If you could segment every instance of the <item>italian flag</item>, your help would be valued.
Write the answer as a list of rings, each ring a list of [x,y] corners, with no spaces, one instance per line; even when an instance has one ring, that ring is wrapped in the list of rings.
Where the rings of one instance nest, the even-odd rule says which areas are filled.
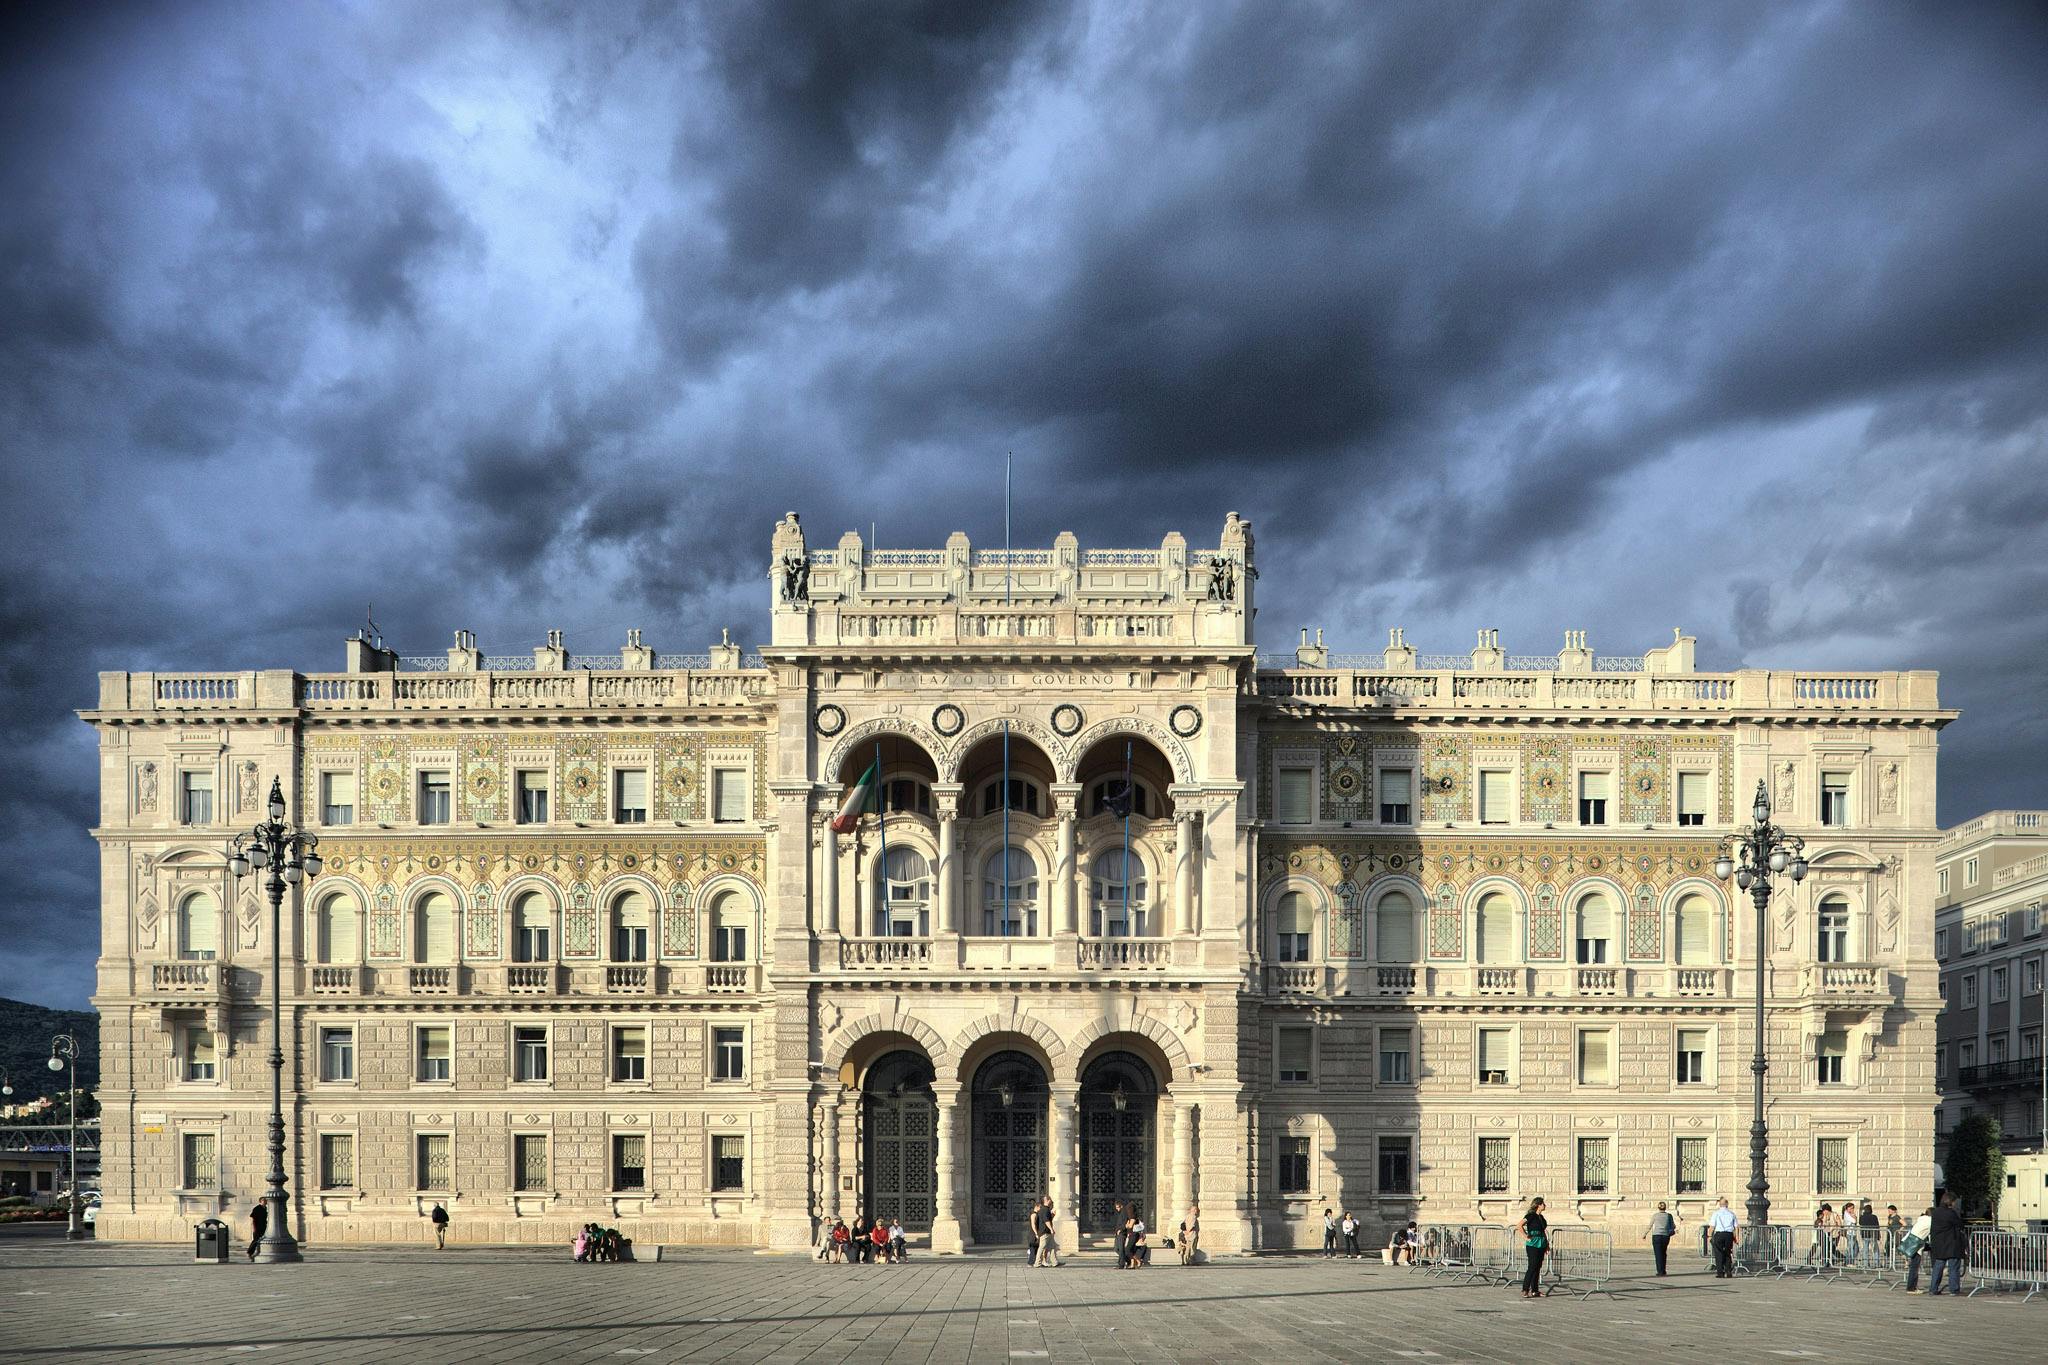
[[[879,784],[880,762],[879,756],[848,791],[837,814],[829,824],[835,833],[845,833],[853,828],[862,814],[871,809],[879,810],[880,800]]]

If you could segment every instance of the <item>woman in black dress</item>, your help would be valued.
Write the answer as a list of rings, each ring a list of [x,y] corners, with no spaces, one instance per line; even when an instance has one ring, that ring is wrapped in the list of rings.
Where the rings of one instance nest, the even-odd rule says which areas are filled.
[[[1547,1222],[1543,1212],[1545,1201],[1539,1197],[1533,1199],[1527,1211],[1516,1227],[1523,1239],[1527,1262],[1527,1269],[1521,1287],[1522,1298],[1543,1297],[1540,1287],[1542,1264],[1548,1249]]]

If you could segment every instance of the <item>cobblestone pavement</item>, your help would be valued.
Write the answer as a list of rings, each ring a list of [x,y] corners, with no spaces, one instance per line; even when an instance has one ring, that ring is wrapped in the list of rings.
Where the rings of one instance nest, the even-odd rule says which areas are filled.
[[[2048,1354],[2048,1302],[1988,1294],[1958,1302],[1835,1284],[1718,1282],[1688,1262],[1668,1280],[1617,1279],[1615,1298],[1520,1300],[1513,1288],[1453,1286],[1366,1262],[1260,1258],[1125,1273],[1086,1258],[1061,1270],[1031,1270],[1017,1257],[950,1258],[876,1267],[825,1266],[802,1259],[709,1251],[659,1263],[586,1267],[534,1249],[325,1250],[299,1266],[196,1265],[182,1249],[66,1243],[46,1238],[0,1237],[0,1356],[7,1360],[215,1361],[257,1354],[276,1361],[580,1361],[616,1358],[756,1362],[1205,1361],[1584,1362],[1827,1360],[1832,1365],[1905,1360],[2040,1361]]]

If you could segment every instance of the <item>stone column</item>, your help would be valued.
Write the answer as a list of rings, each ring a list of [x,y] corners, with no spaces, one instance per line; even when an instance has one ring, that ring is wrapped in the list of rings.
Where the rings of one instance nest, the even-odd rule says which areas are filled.
[[[830,823],[831,818],[829,812],[822,823],[822,858],[820,878],[820,899],[822,903],[822,933],[837,935],[840,931],[840,915],[838,895],[838,866],[837,835]]]
[[[1078,1100],[1080,1087],[1076,1082],[1052,1085],[1052,1132],[1048,1148],[1049,1168],[1049,1189],[1055,1205],[1055,1242],[1064,1254],[1078,1247]]]
[[[957,1088],[935,1090],[937,1107],[936,1120],[935,1206],[931,1248],[936,1254],[956,1254],[964,1249],[962,1206],[958,1177],[960,1165],[956,1155],[959,1092]]]
[[[1076,843],[1077,813],[1081,789],[1078,784],[1059,784],[1052,789],[1057,825],[1056,850],[1051,889],[1051,906],[1054,931],[1061,934],[1078,934]]]
[[[819,1103],[821,1125],[820,1182],[822,1187],[818,1204],[819,1216],[828,1221],[838,1213],[839,1169],[839,1133],[841,1094],[835,1086]]]
[[[1172,933],[1189,934],[1195,931],[1193,912],[1193,884],[1197,850],[1194,812],[1183,810],[1178,813],[1176,821],[1174,896]]]
[[[1196,1120],[1197,1106],[1194,1101],[1176,1096],[1173,1100],[1174,1123],[1172,1177],[1172,1208],[1159,1211],[1159,1224],[1162,1229],[1175,1229],[1190,1207],[1195,1203],[1195,1154],[1194,1127]]]
[[[936,806],[938,829],[938,865],[935,871],[936,933],[949,935],[959,932],[958,913],[958,899],[955,890],[957,853],[956,847],[958,800],[957,795],[939,796]]]

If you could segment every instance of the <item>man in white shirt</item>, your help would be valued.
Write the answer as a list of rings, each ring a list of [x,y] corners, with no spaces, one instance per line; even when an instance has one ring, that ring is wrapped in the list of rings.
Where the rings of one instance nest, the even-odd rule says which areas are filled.
[[[1724,1196],[1718,1200],[1716,1207],[1709,1217],[1709,1226],[1714,1259],[1714,1273],[1717,1278],[1733,1278],[1733,1250],[1739,1225],[1737,1218]]]

